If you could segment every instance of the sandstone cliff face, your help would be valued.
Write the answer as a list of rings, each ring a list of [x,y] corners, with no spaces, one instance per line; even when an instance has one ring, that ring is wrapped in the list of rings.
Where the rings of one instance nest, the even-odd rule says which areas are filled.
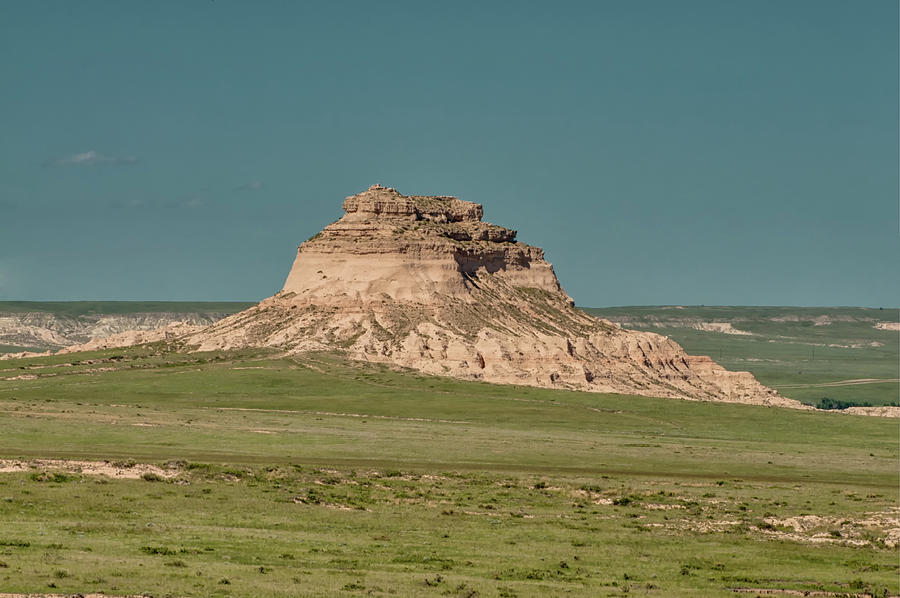
[[[353,304],[385,300],[427,303],[444,296],[472,302],[478,272],[490,273],[517,286],[538,288],[555,293],[563,292],[541,249],[515,242],[516,232],[481,221],[482,209],[480,205],[450,197],[403,196],[393,189],[374,186],[344,201],[345,216],[299,247],[298,254],[283,289],[285,293],[296,293],[299,299],[322,305]]]
[[[516,231],[482,222],[482,206],[448,196],[403,196],[394,189],[376,186],[344,200],[345,216],[302,245],[282,291],[252,308],[219,321],[201,332],[184,336],[184,342],[200,351],[255,346],[279,347],[291,352],[341,349],[354,359],[400,365],[433,374],[493,382],[667,397],[805,407],[759,384],[748,372],[728,372],[707,357],[689,356],[669,338],[648,332],[634,332],[576,310],[540,249],[516,241]]]

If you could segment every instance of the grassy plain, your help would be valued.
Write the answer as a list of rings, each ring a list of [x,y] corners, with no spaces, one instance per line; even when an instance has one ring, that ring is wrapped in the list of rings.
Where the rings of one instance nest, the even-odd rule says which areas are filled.
[[[158,346],[0,362],[0,458],[59,458],[164,464],[175,477],[125,480],[47,469],[0,474],[0,591],[195,596],[723,596],[743,587],[886,595],[900,593],[896,550],[898,427],[893,419],[470,383],[348,363],[328,353],[289,359],[265,352],[177,355]]]
[[[777,307],[662,306],[648,307],[585,308],[588,313],[620,322],[627,327],[656,332],[668,336],[683,346],[689,353],[708,355],[728,369],[750,371],[764,384],[777,389],[783,395],[812,405],[825,397],[850,403],[879,405],[896,403],[900,398],[900,332],[875,328],[878,322],[898,322],[898,310],[848,307],[825,308]],[[736,330],[749,334],[734,334],[700,330],[695,327],[702,322],[730,323]]]

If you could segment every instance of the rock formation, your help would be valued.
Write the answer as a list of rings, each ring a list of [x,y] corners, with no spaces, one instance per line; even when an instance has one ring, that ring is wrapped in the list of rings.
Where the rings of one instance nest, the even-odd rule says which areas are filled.
[[[6,345],[30,348],[55,350],[100,340],[118,334],[137,331],[153,331],[176,322],[184,322],[199,326],[206,326],[233,312],[156,312],[67,314],[44,311],[26,311],[4,312],[0,305],[0,345]]]
[[[88,351],[94,351],[112,348],[158,342],[168,340],[174,340],[180,337],[203,330],[204,326],[177,321],[169,323],[165,326],[150,330],[129,330],[110,335],[106,337],[94,339],[82,344],[73,345],[59,350],[56,354],[64,354]]]
[[[341,350],[354,359],[408,367],[431,374],[492,382],[605,392],[737,402],[806,408],[759,384],[750,373],[727,371],[707,357],[691,356],[670,339],[653,333],[630,331],[577,310],[539,248],[516,241],[516,231],[483,222],[481,205],[445,196],[404,196],[395,190],[376,185],[343,201],[344,216],[301,245],[282,291],[251,308],[184,337],[183,342],[199,351],[259,346],[277,347],[293,353],[314,350]]]

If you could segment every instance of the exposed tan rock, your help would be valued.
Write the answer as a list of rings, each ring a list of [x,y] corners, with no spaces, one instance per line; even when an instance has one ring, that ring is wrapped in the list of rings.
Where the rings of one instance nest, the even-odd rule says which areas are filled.
[[[170,323],[182,321],[197,325],[208,325],[229,314],[202,312],[189,313],[151,312],[116,314],[100,314],[66,315],[38,311],[34,312],[10,312],[0,313],[0,344],[41,349],[54,350],[108,337],[115,334],[130,331],[151,331],[164,327]]]
[[[343,201],[346,215],[301,246],[282,291],[252,308],[219,321],[200,332],[186,335],[182,340],[199,351],[256,346],[280,347],[290,352],[341,349],[354,359],[400,365],[433,374],[500,383],[808,408],[759,384],[749,372],[729,372],[706,357],[688,355],[672,340],[654,333],[629,331],[575,309],[574,304],[561,287],[542,250],[516,241],[516,232],[481,221],[482,206],[446,196],[405,196],[392,189],[376,185]]]
[[[747,336],[752,335],[752,333],[735,328],[730,322],[702,322],[692,326],[693,328],[701,331],[716,332],[733,335],[742,335]]]
[[[37,352],[27,351],[12,353],[8,353],[0,354],[0,360],[23,359],[27,358],[40,357],[44,357],[49,356],[52,354],[50,350],[43,352]]]
[[[859,415],[900,418],[900,407],[894,406],[872,406],[868,407],[862,406],[855,406],[838,411],[842,413],[854,415]]]
[[[438,297],[451,297],[469,302],[476,301],[471,291],[477,286],[476,272],[492,273],[515,286],[539,288],[553,293],[563,293],[553,270],[543,258],[543,250],[515,242],[516,232],[481,221],[482,209],[480,205],[450,197],[431,197],[403,196],[393,189],[375,186],[344,201],[346,215],[301,246],[282,292],[296,292],[300,301],[321,305],[368,303],[385,299],[431,304]]]
[[[82,344],[69,346],[60,350],[57,354],[63,354],[86,351],[91,351],[149,343],[178,338],[188,334],[201,331],[204,327],[200,325],[194,325],[184,322],[175,322],[153,330],[130,330],[102,338],[95,339]]]
[[[138,479],[147,474],[153,474],[166,479],[175,477],[180,471],[174,468],[166,469],[150,464],[138,464],[131,462],[65,460],[59,459],[40,459],[30,460],[8,459],[0,459],[0,473],[37,472],[46,470],[55,471],[63,471],[88,475],[101,475],[113,478],[130,479]]]

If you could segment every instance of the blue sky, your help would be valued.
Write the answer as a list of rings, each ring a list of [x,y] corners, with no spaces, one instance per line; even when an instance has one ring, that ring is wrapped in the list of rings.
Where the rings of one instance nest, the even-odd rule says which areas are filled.
[[[543,247],[567,290],[580,305],[696,304],[897,306],[900,295],[898,185],[898,5],[895,1],[845,1],[425,2],[4,2],[0,12],[0,300],[257,300],[281,288],[298,244],[341,215],[340,200],[377,182],[410,194],[448,194],[485,204],[485,219],[518,230],[520,240]]]

